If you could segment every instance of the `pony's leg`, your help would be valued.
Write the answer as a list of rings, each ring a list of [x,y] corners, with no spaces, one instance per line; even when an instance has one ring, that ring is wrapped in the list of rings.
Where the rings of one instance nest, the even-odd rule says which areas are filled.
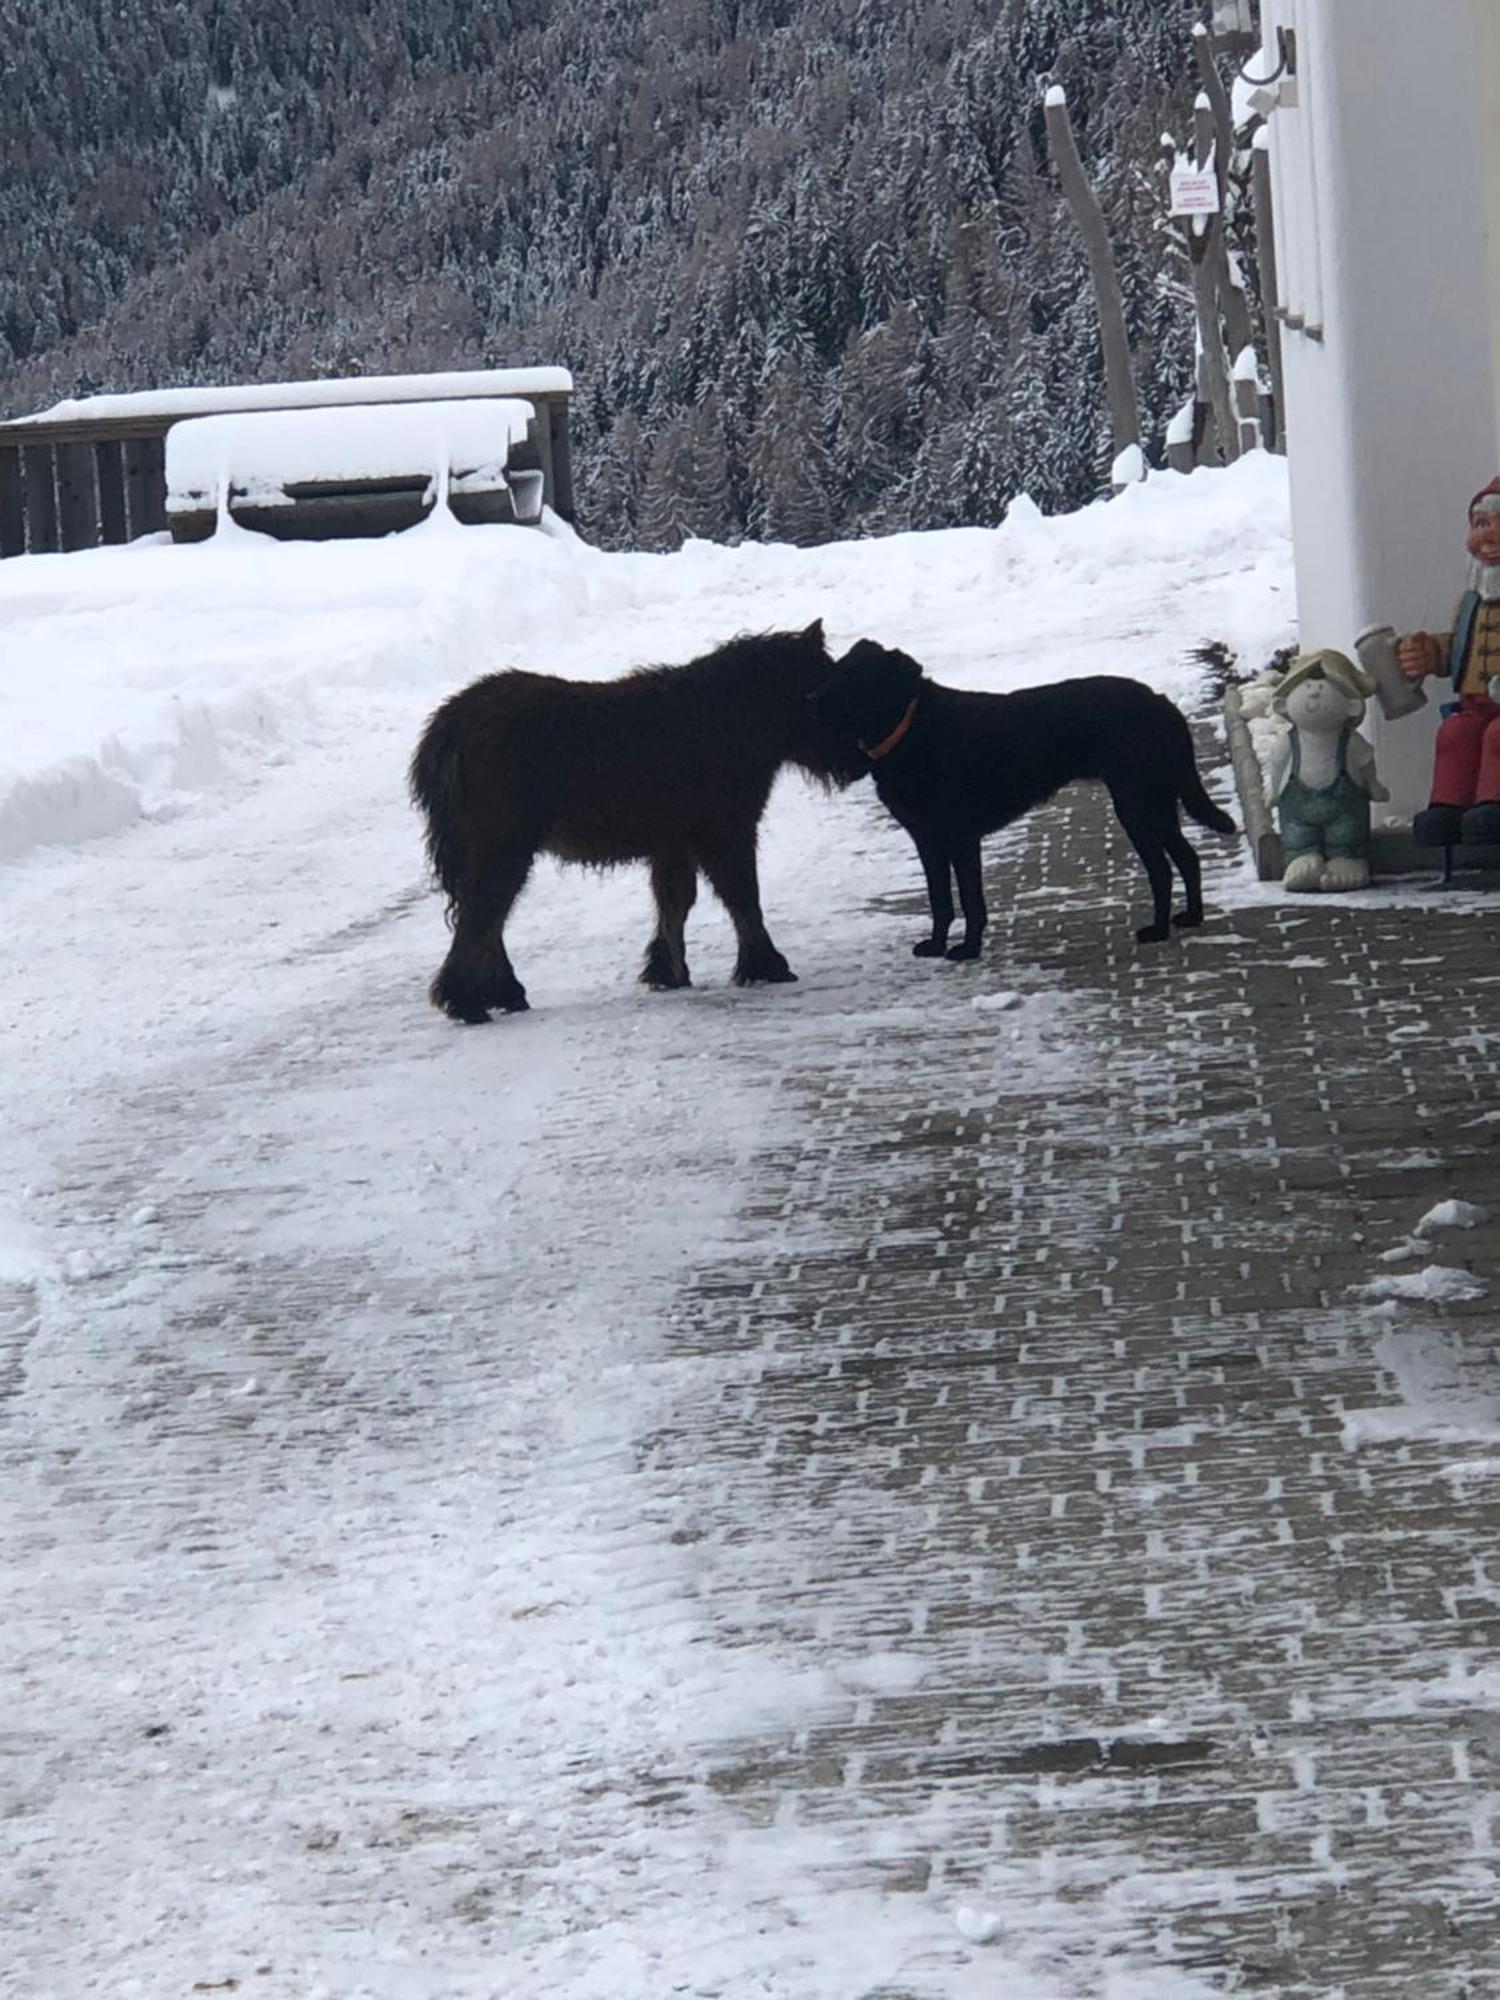
[[[733,981],[736,985],[792,982],[797,977],[766,931],[760,904],[753,827],[742,841],[703,851],[699,858],[710,883],[734,923],[738,945]]]
[[[697,872],[691,863],[677,858],[657,857],[651,863],[651,878],[657,913],[657,929],[646,950],[640,981],[656,991],[690,987],[691,981],[685,955],[684,929],[686,918],[697,896]]]
[[[526,993],[514,972],[504,942],[503,925],[528,876],[534,859],[533,849],[516,847],[494,858],[487,870],[471,872],[455,902],[453,943],[430,989],[431,1003],[455,1019],[467,1023],[487,1022],[492,1005],[508,1012],[527,1011]]]

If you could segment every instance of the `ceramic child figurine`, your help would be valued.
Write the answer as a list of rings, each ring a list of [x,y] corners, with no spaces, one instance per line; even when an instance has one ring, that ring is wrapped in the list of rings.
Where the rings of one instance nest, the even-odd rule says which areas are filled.
[[[1340,651],[1322,650],[1298,656],[1275,689],[1273,707],[1291,725],[1271,754],[1267,791],[1276,810],[1286,856],[1284,887],[1296,891],[1343,891],[1366,887],[1369,882],[1370,801],[1390,796],[1377,780],[1371,746],[1356,733],[1372,687],[1358,666]]]
[[[1500,843],[1500,648],[1500,482],[1497,478],[1470,502],[1466,544],[1470,558],[1468,586],[1459,602],[1451,634],[1412,633],[1400,641],[1397,650],[1402,672],[1415,684],[1428,675],[1448,674],[1453,692],[1437,735],[1431,803],[1412,822],[1417,841],[1430,846]]]

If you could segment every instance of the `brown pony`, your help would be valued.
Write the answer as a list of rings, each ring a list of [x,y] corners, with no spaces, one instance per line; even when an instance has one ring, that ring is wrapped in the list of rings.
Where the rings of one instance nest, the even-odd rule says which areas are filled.
[[[427,852],[449,903],[453,943],[429,990],[433,1004],[460,1022],[485,1022],[491,1007],[523,1012],[528,1002],[505,949],[503,926],[539,851],[595,867],[649,861],[658,918],[640,978],[657,991],[690,985],[683,930],[702,871],[734,921],[738,944],[734,983],[781,982],[796,978],[765,929],[755,864],[758,823],[779,770],[789,762],[829,785],[851,783],[865,772],[847,748],[825,738],[809,698],[832,673],[820,620],[802,632],[739,636],[683,666],[642,668],[614,681],[587,684],[517,670],[488,675],[448,699],[430,718],[411,761],[410,789],[427,822]]]

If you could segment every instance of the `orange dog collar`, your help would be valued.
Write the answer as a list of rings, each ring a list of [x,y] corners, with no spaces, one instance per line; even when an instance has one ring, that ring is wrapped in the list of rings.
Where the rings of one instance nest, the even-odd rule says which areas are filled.
[[[881,742],[873,746],[860,745],[867,757],[872,761],[878,761],[890,753],[908,733],[918,707],[918,698],[913,698],[899,723]]]

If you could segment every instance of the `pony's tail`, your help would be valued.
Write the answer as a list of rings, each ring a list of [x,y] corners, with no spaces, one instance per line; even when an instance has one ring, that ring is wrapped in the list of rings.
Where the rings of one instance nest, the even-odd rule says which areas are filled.
[[[438,708],[427,723],[412,758],[409,771],[410,794],[427,821],[425,842],[432,869],[451,906],[456,905],[464,856],[462,832],[463,798],[460,752],[461,724],[455,711],[460,697],[454,697]]]

